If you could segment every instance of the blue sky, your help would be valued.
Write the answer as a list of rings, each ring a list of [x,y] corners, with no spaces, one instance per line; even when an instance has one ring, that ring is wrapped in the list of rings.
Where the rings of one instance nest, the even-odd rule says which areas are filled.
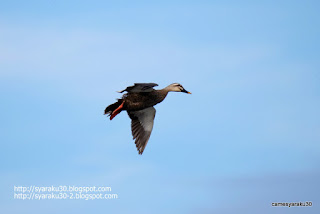
[[[319,98],[320,84],[319,2],[315,1],[196,1],[56,1],[0,1],[0,44],[1,144],[0,213],[155,213],[231,213],[319,213],[320,147],[320,102]],[[153,133],[143,155],[138,155],[131,137],[130,120],[124,112],[111,121],[103,115],[103,109],[121,95],[116,92],[136,82],[156,82],[160,88],[174,82],[180,82],[192,95],[171,93],[164,102],[156,106],[157,111]],[[48,186],[55,185],[110,186],[120,197],[115,200],[74,201],[70,200],[22,201],[13,199],[13,185],[25,185]],[[271,202],[295,202],[313,201],[313,207],[271,208]]]

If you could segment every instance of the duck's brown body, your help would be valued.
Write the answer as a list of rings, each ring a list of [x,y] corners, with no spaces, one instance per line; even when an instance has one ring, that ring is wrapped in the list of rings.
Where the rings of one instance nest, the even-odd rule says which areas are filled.
[[[111,120],[118,114],[123,110],[132,111],[137,111],[145,109],[153,106],[163,101],[167,95],[168,91],[164,89],[160,90],[154,90],[150,92],[132,92],[124,94],[122,98],[120,99],[115,103],[108,106],[105,110],[105,114],[110,114],[110,120]]]
[[[123,96],[124,105],[123,106],[123,110],[136,111],[144,109],[150,107],[154,106],[164,100],[168,93],[168,91],[164,90],[155,90],[151,92],[140,92],[128,93]]]

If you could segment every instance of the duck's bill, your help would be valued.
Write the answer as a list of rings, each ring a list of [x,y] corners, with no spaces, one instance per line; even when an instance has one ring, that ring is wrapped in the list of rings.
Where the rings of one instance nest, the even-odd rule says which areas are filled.
[[[192,93],[184,89],[181,91],[188,94],[190,94]]]

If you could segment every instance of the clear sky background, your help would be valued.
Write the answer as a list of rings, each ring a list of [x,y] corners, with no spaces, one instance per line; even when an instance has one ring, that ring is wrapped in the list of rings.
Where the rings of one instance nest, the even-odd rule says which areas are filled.
[[[226,214],[241,213],[291,213],[320,213],[320,113],[320,59],[320,12],[320,1],[107,1],[28,1],[0,1],[0,58],[1,132],[0,213],[63,213],[146,213]],[[156,106],[157,112],[153,132],[143,155],[138,155],[131,134],[129,117],[123,112],[111,121],[103,115],[104,108],[121,95],[115,92],[137,82],[155,82],[162,88],[173,82],[180,83],[193,94],[171,93],[164,102]],[[62,185],[95,186],[110,186],[120,197],[115,200],[60,200],[26,201],[13,199],[13,185],[57,186]],[[297,202],[313,201],[313,207],[271,207],[271,202]]]

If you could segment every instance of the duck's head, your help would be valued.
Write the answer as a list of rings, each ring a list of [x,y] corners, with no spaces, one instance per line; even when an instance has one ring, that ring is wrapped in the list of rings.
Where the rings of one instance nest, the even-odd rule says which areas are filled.
[[[184,88],[181,84],[177,83],[172,83],[174,84],[169,84],[171,85],[167,86],[168,91],[178,92],[182,92],[190,94],[192,93],[188,91],[184,89]]]

